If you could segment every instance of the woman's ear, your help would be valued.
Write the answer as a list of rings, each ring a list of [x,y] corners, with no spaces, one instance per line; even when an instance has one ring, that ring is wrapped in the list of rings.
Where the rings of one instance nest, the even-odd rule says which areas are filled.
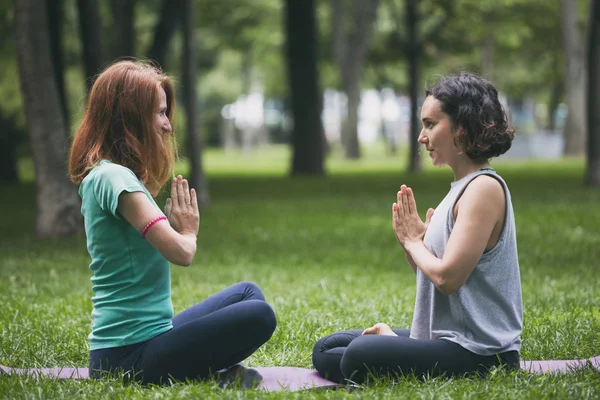
[[[453,130],[453,139],[454,145],[458,151],[458,154],[461,155],[465,153],[463,143],[464,145],[464,131],[462,127],[460,126],[456,126]]]

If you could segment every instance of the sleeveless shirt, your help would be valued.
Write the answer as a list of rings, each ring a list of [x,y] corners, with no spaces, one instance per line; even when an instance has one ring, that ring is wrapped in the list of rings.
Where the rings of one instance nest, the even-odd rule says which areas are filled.
[[[492,355],[508,351],[520,351],[522,326],[522,297],[516,239],[516,228],[510,193],[504,180],[495,171],[481,170],[473,173],[451,184],[451,189],[436,209],[424,237],[424,244],[437,258],[442,258],[455,222],[453,210],[456,203],[464,192],[469,183],[482,174],[491,176],[499,181],[504,189],[506,206],[503,230],[497,243],[491,250],[484,252],[466,282],[456,291],[448,295],[443,295],[421,271],[417,268],[417,293],[410,338],[421,339],[442,339],[454,342],[470,351],[483,356]]]

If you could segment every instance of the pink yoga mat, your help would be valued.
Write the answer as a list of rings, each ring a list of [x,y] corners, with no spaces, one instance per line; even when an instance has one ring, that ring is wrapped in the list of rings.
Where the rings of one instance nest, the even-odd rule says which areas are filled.
[[[263,380],[258,389],[269,391],[277,391],[284,390],[295,391],[319,388],[332,388],[340,385],[319,376],[316,371],[304,368],[290,367],[260,367],[256,369],[263,375]]]
[[[61,379],[89,379],[88,368],[70,368],[66,367],[44,368],[30,368],[28,369],[12,368],[0,365],[0,370],[5,373],[9,374],[24,375],[39,375]]]
[[[534,373],[564,373],[572,370],[590,365],[600,371],[600,356],[596,356],[588,359],[576,360],[556,360],[534,361],[521,361],[521,369],[527,371]]]
[[[260,367],[256,369],[263,375],[263,380],[258,389],[269,391],[277,391],[284,390],[295,391],[322,388],[335,387],[339,385],[321,377],[313,370],[303,368],[291,367]],[[8,374],[29,375],[39,375],[61,379],[89,379],[88,368],[40,368],[22,369],[5,367],[0,365],[0,370]]]
[[[332,388],[340,385],[320,377],[314,370],[294,367],[258,367],[258,371],[263,375],[263,381],[257,388],[268,391],[278,391],[283,390],[296,391],[317,388]],[[577,360],[521,361],[521,368],[531,373],[565,373],[589,365],[600,370],[600,355],[592,358]],[[21,369],[5,367],[0,365],[0,370],[6,374],[31,375],[40,375],[62,379],[88,379],[88,368],[41,368]]]

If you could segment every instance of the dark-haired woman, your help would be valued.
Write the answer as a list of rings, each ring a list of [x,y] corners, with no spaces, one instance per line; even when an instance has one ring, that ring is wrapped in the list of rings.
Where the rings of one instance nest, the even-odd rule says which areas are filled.
[[[79,185],[93,284],[93,323],[90,335],[90,375],[97,378],[108,372],[122,372],[126,378],[144,383],[166,384],[173,380],[200,379],[218,375],[224,381],[240,380],[244,386],[255,385],[261,378],[257,371],[240,364],[270,338],[276,326],[275,314],[256,285],[249,282],[235,284],[174,316],[171,298],[170,263],[187,266],[191,264],[196,252],[199,217],[196,193],[180,175],[173,179],[164,214],[153,199],[170,178],[174,165],[174,137],[171,123],[175,114],[175,96],[172,81],[158,69],[142,62],[120,61],[110,66],[99,75],[91,90],[84,117],[75,135],[70,154],[69,169],[72,180]]]
[[[417,289],[412,327],[405,330],[393,330],[382,322],[366,329],[342,331],[320,339],[313,349],[313,364],[322,376],[338,382],[351,381],[361,383],[372,377],[414,373],[418,376],[454,376],[472,373],[485,373],[492,367],[518,368],[522,326],[522,301],[514,216],[510,193],[505,182],[490,165],[489,159],[501,155],[510,148],[514,132],[499,101],[497,91],[491,83],[474,75],[465,73],[444,78],[427,90],[421,113],[423,127],[418,140],[427,150],[434,165],[450,167],[455,175],[449,192],[435,210],[429,209],[424,223],[419,217],[412,189],[402,185],[392,206],[392,226],[409,264],[416,273]]]

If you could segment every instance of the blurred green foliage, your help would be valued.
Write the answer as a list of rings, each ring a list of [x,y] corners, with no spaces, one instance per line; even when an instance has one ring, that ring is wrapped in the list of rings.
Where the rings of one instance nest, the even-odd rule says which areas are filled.
[[[564,58],[560,43],[560,3],[556,1],[534,0],[423,0],[419,2],[421,34],[425,33],[449,12],[448,16],[437,35],[425,39],[421,75],[424,81],[430,74],[445,74],[464,69],[489,75],[504,93],[516,99],[528,96],[546,102],[555,83],[563,80]],[[221,108],[254,87],[263,88],[266,97],[284,99],[287,95],[287,79],[284,55],[283,0],[221,0],[197,0],[198,85],[201,133],[209,143],[216,143]],[[387,87],[403,92],[407,87],[406,61],[402,49],[391,45],[391,36],[404,38],[404,0],[381,0],[372,49],[365,65],[362,87]],[[14,41],[12,1],[1,1],[0,10],[0,114],[15,120],[19,128],[24,129],[25,123],[20,91]],[[62,0],[62,44],[64,55],[66,91],[71,115],[71,132],[77,124],[85,103],[85,88],[82,67],[77,5],[75,0]],[[331,1],[317,0],[321,87],[338,87],[338,70],[333,64],[331,37]],[[161,0],[148,0],[135,2],[134,24],[135,28],[135,57],[145,58],[160,17]],[[178,31],[170,44],[165,69],[176,81],[180,79],[181,37]],[[109,0],[99,0],[104,47],[111,47],[111,33],[114,29]],[[485,70],[482,52],[486,41],[491,48],[493,71]],[[579,0],[579,15],[583,35],[586,21],[587,1]]]

